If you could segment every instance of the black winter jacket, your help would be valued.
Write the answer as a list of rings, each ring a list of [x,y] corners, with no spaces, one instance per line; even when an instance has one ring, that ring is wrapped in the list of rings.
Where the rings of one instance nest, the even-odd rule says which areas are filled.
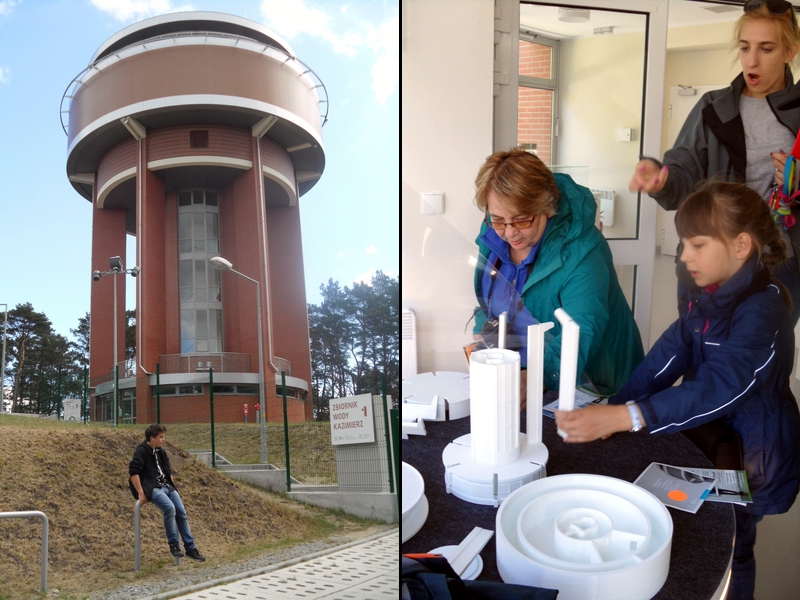
[[[157,481],[159,473],[154,455],[154,451],[158,453],[158,458],[168,483],[177,489],[171,477],[171,468],[169,458],[166,452],[161,447],[154,450],[145,442],[141,442],[137,447],[129,466],[129,476],[139,475],[142,487],[148,500],[152,500],[152,491],[157,485]]]

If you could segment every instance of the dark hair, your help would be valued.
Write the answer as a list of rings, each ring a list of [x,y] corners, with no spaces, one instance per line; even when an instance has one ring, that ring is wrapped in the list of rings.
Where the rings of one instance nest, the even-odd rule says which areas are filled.
[[[163,433],[167,431],[166,427],[160,424],[152,424],[147,427],[145,434],[145,440],[148,441],[152,438],[157,437],[159,433]]]
[[[488,157],[480,169],[476,179],[476,204],[485,213],[488,208],[488,196],[491,190],[501,202],[507,203],[522,214],[533,215],[543,214],[549,218],[555,215],[559,194],[559,190],[552,172],[537,156],[518,147],[508,151],[497,152]]]
[[[718,181],[710,181],[703,184],[682,202],[675,216],[675,223],[678,236],[683,239],[698,236],[708,236],[724,242],[734,239],[741,233],[747,233],[752,239],[754,252],[762,263],[768,266],[774,266],[786,260],[788,253],[786,245],[781,238],[768,206],[758,193],[744,184]],[[783,285],[778,281],[785,301],[791,312],[791,296]]]

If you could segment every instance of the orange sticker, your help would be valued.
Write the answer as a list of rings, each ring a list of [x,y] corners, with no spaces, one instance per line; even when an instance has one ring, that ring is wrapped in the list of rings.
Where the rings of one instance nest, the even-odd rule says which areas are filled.
[[[679,490],[672,490],[668,493],[668,497],[672,500],[680,502],[687,500],[688,495],[684,492]]]

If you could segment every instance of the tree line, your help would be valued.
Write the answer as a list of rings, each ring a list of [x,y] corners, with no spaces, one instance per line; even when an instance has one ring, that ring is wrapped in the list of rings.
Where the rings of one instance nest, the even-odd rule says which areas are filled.
[[[399,393],[399,281],[379,272],[373,278],[371,284],[356,283],[349,289],[332,280],[321,286],[322,301],[320,305],[308,304],[312,373],[312,392],[315,420],[329,419],[328,404],[329,399],[364,393],[381,394],[381,376],[385,374],[387,395],[391,396],[396,407]],[[57,410],[57,398],[83,397],[85,371],[88,367],[90,325],[89,312],[79,319],[75,329],[70,329],[72,340],[54,331],[51,322],[44,313],[36,311],[29,302],[8,310],[6,365],[5,381],[0,384],[4,411],[49,414]],[[126,311],[126,360],[135,364],[135,311]]]
[[[332,279],[320,287],[322,301],[320,305],[308,305],[315,420],[329,420],[328,403],[330,399],[365,393],[381,394],[381,376],[386,375],[386,394],[392,397],[395,408],[399,394],[399,282],[378,271],[369,284],[355,283],[352,288],[342,287]]]

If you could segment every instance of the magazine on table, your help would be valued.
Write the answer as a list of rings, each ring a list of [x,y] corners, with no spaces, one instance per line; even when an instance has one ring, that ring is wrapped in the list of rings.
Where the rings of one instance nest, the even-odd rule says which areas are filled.
[[[606,398],[588,390],[582,387],[578,387],[575,392],[574,403],[574,408],[577,409],[582,408],[589,404],[598,404],[605,403]],[[557,399],[543,406],[543,415],[548,417],[555,418],[555,412],[558,408],[559,400]]]
[[[742,470],[728,470],[698,469],[692,468],[687,470],[702,476],[715,478],[717,482],[715,486],[706,498],[706,500],[716,502],[733,503],[743,505],[752,502],[752,499],[747,479],[746,472]]]
[[[717,483],[717,478],[700,474],[688,469],[654,462],[650,464],[633,483],[652,493],[667,506],[695,514]]]

